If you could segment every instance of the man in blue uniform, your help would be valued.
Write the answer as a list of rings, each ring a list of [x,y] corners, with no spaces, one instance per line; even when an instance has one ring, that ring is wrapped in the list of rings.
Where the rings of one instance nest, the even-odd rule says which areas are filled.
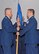
[[[12,34],[17,31],[16,30],[13,26],[11,21],[12,17],[12,9],[10,8],[6,8],[5,11],[5,16],[3,20],[2,21],[2,32],[1,43],[3,48],[4,54],[11,54],[11,46],[13,41],[13,53],[15,54],[15,45],[14,47],[15,41],[15,36]]]
[[[37,22],[34,16],[35,14],[35,13],[34,9],[28,9],[27,14],[28,22],[27,20],[26,26],[22,26],[22,29],[24,30],[20,30],[20,35],[19,32],[17,32],[17,35],[19,35],[22,37],[25,33],[25,41],[24,42],[26,46],[26,54],[38,54],[37,41],[37,36],[38,38],[37,34],[37,30],[36,32],[37,26]],[[20,29],[18,28],[17,28],[18,30]]]

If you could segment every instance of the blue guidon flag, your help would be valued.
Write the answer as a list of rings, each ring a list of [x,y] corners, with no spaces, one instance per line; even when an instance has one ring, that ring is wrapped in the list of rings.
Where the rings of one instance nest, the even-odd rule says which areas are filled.
[[[20,17],[18,18],[20,18],[20,23],[22,26],[23,22],[22,16],[21,7],[19,3],[18,4],[17,16],[16,18]]]

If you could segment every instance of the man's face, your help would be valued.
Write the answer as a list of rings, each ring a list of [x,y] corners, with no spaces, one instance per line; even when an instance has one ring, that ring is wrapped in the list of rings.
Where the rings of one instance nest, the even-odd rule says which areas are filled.
[[[6,11],[6,16],[9,16],[11,20],[12,16],[12,10],[11,9]]]
[[[27,13],[27,17],[29,20],[30,16],[32,16],[32,12],[28,10]]]
[[[10,20],[12,17],[12,10],[10,10],[9,12]]]

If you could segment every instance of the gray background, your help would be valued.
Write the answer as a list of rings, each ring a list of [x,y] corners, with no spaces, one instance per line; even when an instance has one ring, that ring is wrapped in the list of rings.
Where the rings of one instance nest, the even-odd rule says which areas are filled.
[[[13,25],[16,21],[16,17],[17,9],[18,0],[0,0],[0,30],[2,28],[1,23],[4,16],[4,10],[7,6],[8,7],[12,8],[13,12],[13,16],[12,21]],[[23,17],[26,18],[26,12],[28,8],[32,8],[35,9],[36,13],[35,16],[37,20],[38,24],[37,27],[39,30],[39,0],[19,0],[19,2],[21,6]],[[27,19],[24,20],[27,21]]]

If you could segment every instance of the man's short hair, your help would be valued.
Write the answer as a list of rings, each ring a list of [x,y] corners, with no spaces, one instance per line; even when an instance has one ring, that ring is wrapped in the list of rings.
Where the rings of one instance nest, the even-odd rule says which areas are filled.
[[[35,10],[33,9],[28,9],[29,12],[30,10],[33,14],[34,16],[35,14]]]
[[[11,8],[5,8],[5,15],[6,13],[7,10],[11,10]]]

